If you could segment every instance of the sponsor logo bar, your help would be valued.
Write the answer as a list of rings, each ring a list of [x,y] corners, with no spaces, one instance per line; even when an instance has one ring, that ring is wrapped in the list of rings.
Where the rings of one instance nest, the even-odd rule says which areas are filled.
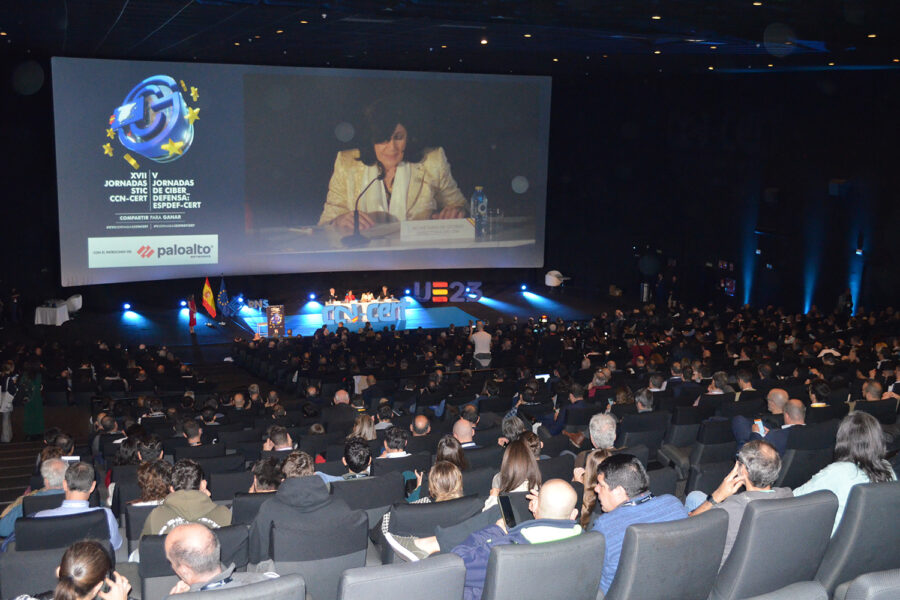
[[[188,236],[141,236],[88,238],[88,265],[90,269],[97,268],[145,267],[204,264],[218,264],[218,235],[190,235]]]

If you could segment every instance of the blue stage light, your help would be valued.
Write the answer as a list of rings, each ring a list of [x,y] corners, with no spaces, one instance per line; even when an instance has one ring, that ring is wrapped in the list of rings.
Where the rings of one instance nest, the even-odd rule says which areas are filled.
[[[757,255],[761,255],[762,253],[761,249],[757,248],[755,252],[756,254]]]
[[[526,284],[522,284],[520,287],[520,288],[522,291],[526,291],[527,290],[527,286]]]
[[[127,310],[126,311],[131,309],[131,304],[126,302],[126,303],[123,304],[123,310]]]
[[[856,255],[858,256],[862,256],[863,254],[863,250],[862,248],[858,248],[856,251]]]
[[[180,306],[182,307],[186,307],[187,305],[187,301],[185,300],[181,300],[180,302]]]
[[[310,293],[309,296],[309,300],[311,300],[311,301],[316,299],[316,294],[314,293]]]
[[[466,287],[465,290],[466,293],[469,293],[471,291],[470,287]]]
[[[241,294],[238,298],[238,302],[241,303],[245,302],[244,301],[244,299],[242,295]]]
[[[411,290],[409,289],[405,289],[404,292],[405,295],[408,296],[411,294]]]

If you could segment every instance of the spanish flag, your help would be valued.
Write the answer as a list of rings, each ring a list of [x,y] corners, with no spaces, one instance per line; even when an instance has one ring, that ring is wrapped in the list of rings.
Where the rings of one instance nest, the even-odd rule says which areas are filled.
[[[215,301],[208,277],[207,276],[202,291],[202,304],[212,318],[216,318],[216,314]]]

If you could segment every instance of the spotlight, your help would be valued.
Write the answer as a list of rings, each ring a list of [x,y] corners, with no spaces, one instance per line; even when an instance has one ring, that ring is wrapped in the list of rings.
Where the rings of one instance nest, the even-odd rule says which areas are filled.
[[[863,254],[863,249],[861,248],[857,248],[855,252],[857,254],[855,255],[862,256]]]
[[[310,293],[309,296],[309,300],[313,301],[314,300],[316,299],[316,294],[314,293]]]
[[[404,292],[406,296],[409,296],[411,294],[411,290],[409,289],[405,289]]]
[[[757,248],[755,251],[756,256],[757,255],[761,255],[762,253],[761,249]]]
[[[527,290],[527,286],[526,284],[522,284],[520,287],[520,288],[522,291],[526,291]]]
[[[242,295],[241,294],[238,298],[238,302],[241,303],[245,302],[244,301],[244,299]]]
[[[126,303],[123,304],[123,310],[129,310],[132,308],[131,304],[126,302]]]
[[[470,287],[466,287],[465,290],[466,294],[467,293],[471,291]]]
[[[187,305],[187,301],[185,300],[181,300],[180,302],[180,306],[182,307],[186,307]]]

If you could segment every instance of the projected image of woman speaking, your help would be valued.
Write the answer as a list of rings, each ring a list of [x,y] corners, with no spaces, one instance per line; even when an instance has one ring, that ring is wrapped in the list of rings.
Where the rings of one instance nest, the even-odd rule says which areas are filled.
[[[365,110],[364,134],[359,148],[338,152],[319,225],[331,225],[342,230],[352,230],[354,226],[353,214],[357,197],[369,186],[359,201],[359,229],[367,229],[378,223],[412,220],[461,218],[466,216],[466,201],[451,173],[443,148],[426,146],[424,138],[427,128],[412,109],[395,100],[379,100]]]

